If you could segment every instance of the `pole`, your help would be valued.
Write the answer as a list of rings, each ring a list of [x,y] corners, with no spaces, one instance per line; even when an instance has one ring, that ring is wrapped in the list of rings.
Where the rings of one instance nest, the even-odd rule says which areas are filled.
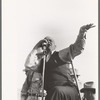
[[[77,87],[78,88],[79,98],[81,100],[81,98],[79,88],[77,78],[74,67],[72,62],[71,60],[72,69],[74,74]]]
[[[46,47],[44,45],[43,50],[44,50],[43,53],[44,51],[43,61],[43,65],[42,78],[42,100],[43,100],[44,96],[44,78],[45,72],[45,68],[46,56]]]

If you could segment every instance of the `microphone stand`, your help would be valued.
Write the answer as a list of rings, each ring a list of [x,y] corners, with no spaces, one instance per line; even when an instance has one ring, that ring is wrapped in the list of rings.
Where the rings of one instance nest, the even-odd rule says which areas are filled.
[[[43,45],[43,54],[44,52],[43,59],[43,65],[42,78],[42,100],[43,100],[44,96],[44,81],[45,69],[46,56],[46,47],[47,49],[46,45]]]

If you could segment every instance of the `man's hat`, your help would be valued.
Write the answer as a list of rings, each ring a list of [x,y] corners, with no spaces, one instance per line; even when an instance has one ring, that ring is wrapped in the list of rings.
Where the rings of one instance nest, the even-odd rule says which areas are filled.
[[[83,93],[86,91],[90,91],[94,93],[95,93],[95,91],[94,82],[92,81],[88,82],[85,82],[84,84],[84,88],[83,88],[79,91]]]

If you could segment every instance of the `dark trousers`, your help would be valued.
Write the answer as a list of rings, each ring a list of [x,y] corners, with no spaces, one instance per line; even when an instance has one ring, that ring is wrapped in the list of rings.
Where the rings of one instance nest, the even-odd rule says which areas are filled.
[[[75,87],[67,86],[56,86],[52,88],[48,91],[47,90],[47,95],[45,100],[79,100],[78,92],[76,88]]]

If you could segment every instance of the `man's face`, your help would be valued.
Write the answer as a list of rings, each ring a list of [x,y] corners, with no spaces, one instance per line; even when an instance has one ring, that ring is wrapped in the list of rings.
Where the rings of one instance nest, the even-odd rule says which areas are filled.
[[[84,95],[85,100],[95,100],[95,94],[91,91],[86,91],[85,90]]]
[[[53,42],[51,46],[49,46],[50,51],[51,51],[55,50],[56,46]]]
[[[54,51],[56,47],[55,42],[54,40],[49,37],[45,37],[46,41],[47,40],[49,44],[49,49],[52,53],[53,49]]]

